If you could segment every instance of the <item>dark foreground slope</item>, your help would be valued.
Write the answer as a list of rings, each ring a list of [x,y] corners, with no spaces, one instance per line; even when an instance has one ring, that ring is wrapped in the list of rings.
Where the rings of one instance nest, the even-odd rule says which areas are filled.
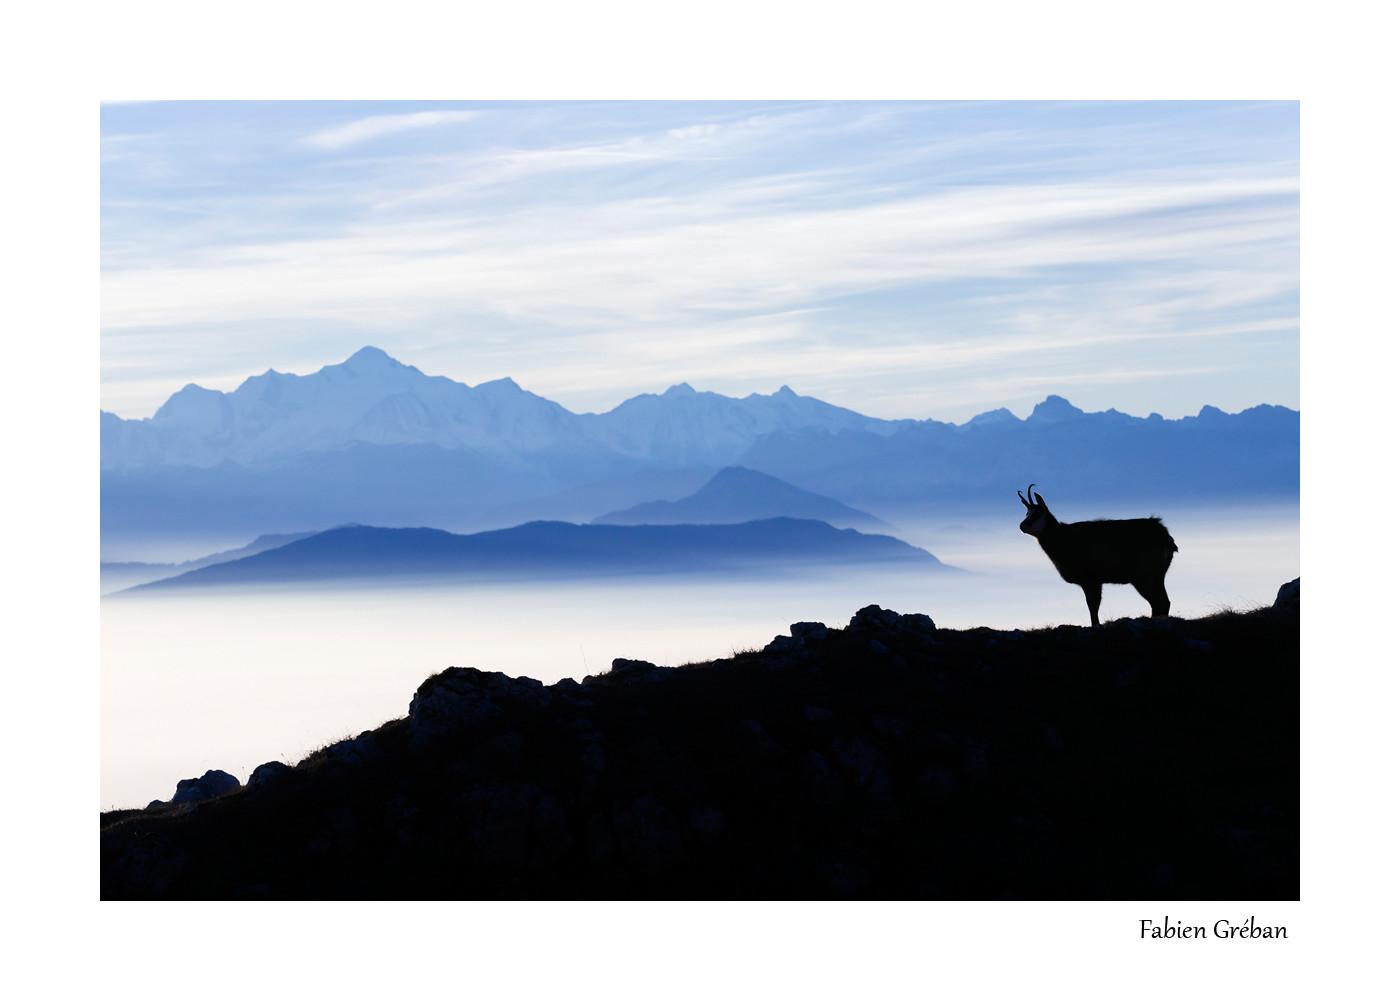
[[[406,717],[316,753],[293,769],[262,766],[256,784],[203,801],[102,816],[102,897],[740,897],[1291,899],[1298,897],[1299,652],[1297,601],[1254,612],[1191,620],[1123,620],[1097,630],[1069,626],[1033,632],[940,631],[926,617],[866,608],[841,631],[800,624],[760,652],[675,670],[619,660],[608,675],[550,686],[458,667],[426,680],[415,695]]]

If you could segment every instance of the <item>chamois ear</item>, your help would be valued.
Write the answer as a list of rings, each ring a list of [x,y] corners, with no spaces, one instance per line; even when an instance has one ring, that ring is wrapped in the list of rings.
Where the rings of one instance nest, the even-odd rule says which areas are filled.
[[[1042,507],[1046,507],[1046,504],[1042,496],[1038,493],[1033,493],[1034,500],[1038,506]]]

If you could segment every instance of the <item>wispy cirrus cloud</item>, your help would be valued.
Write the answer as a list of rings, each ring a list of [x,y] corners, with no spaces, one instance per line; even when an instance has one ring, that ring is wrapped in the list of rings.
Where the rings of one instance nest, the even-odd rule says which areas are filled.
[[[1191,413],[1203,403],[1297,402],[1298,191],[1296,105],[851,105],[529,104],[362,114],[347,122],[346,107],[239,106],[239,117],[205,136],[116,108],[113,135],[140,134],[130,147],[168,170],[139,172],[118,138],[104,172],[104,402],[126,414],[149,412],[161,401],[156,373],[175,371],[222,386],[231,372],[312,368],[374,342],[420,367],[473,382],[506,374],[577,409],[605,409],[626,396],[683,380],[727,392],[769,391],[782,383],[884,416],[957,416],[1003,404],[1028,408],[1040,387],[1075,386],[1084,403]],[[419,132],[472,119],[476,124],[417,142]]]
[[[377,210],[447,203],[510,184],[540,183],[550,175],[582,173],[596,177],[605,171],[621,172],[669,165],[714,163],[749,156],[787,137],[850,131],[851,122],[836,121],[811,110],[734,117],[725,120],[624,135],[603,141],[536,146],[500,147],[429,158],[425,178],[374,203]],[[764,186],[758,179],[748,178],[735,187],[750,193]],[[808,177],[827,172],[803,168],[799,173]],[[768,183],[788,183],[790,177],[773,177]]]
[[[786,309],[828,297],[877,292],[909,284],[1012,277],[1079,266],[1162,263],[1237,272],[1241,246],[1272,257],[1296,229],[1296,182],[1285,177],[1170,184],[1036,185],[975,189],[832,208],[735,204],[725,191],[705,198],[659,199],[522,212],[500,220],[414,220],[358,226],[334,237],[214,248],[177,264],[110,270],[104,277],[104,323],[113,328],[302,313],[349,319],[382,310],[389,317],[408,318],[450,307],[576,327]],[[1190,280],[1178,277],[1170,292]],[[1218,274],[1208,284],[1218,293]]]
[[[319,130],[303,137],[301,141],[303,145],[322,150],[338,150],[405,132],[434,128],[467,122],[479,116],[477,112],[468,110],[442,111],[424,111],[401,114],[377,115],[361,118],[336,126]]]

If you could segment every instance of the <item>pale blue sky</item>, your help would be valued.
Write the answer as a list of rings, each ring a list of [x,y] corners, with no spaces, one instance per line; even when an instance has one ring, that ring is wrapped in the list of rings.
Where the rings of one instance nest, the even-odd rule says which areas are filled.
[[[188,381],[224,390],[267,368],[306,373],[371,343],[424,370],[474,384],[504,375],[575,410],[597,410],[680,381],[731,394],[791,387],[877,416],[958,419],[1004,404],[1021,413],[1052,391],[1085,406],[1178,416],[1210,403],[1234,410],[1263,401],[1298,406],[1298,108],[1289,103],[335,103],[124,103],[102,109],[102,406],[126,417],[145,416]]]

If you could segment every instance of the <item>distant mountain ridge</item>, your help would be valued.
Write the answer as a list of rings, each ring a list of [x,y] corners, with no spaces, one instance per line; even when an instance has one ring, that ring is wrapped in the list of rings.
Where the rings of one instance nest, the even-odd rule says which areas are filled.
[[[1300,414],[1282,406],[1260,405],[1232,415],[1207,405],[1197,416],[1168,421],[1156,413],[1143,418],[1112,410],[1090,414],[1051,394],[1024,421],[1004,413],[984,414],[960,426],[926,421],[880,436],[848,431],[834,433],[813,429],[777,432],[754,444],[739,463],[850,503],[875,506],[979,501],[1007,497],[1021,480],[1040,482],[1048,497],[1101,500],[1127,498],[1177,502],[1231,502],[1246,498],[1297,498],[1300,466]]]
[[[369,347],[305,377],[267,371],[226,394],[188,385],[148,419],[131,421],[102,413],[102,532],[113,552],[141,552],[144,540],[162,535],[197,552],[200,538],[287,531],[355,522],[392,526],[430,525],[462,532],[513,525],[528,519],[591,521],[643,503],[680,502],[725,467],[739,466],[875,516],[897,519],[908,506],[983,506],[1034,479],[1058,498],[1208,503],[1298,497],[1301,416],[1293,409],[1263,405],[1231,415],[1209,405],[1189,418],[1137,417],[1114,410],[1090,414],[1051,394],[1024,420],[1002,407],[962,423],[875,419],[783,389],[734,399],[680,384],[660,394],[642,394],[602,414],[576,414],[503,378],[471,387],[403,364]]]
[[[491,580],[665,574],[784,572],[812,565],[900,565],[928,570],[949,569],[930,553],[891,537],[841,530],[817,521],[779,518],[733,525],[609,526],[536,521],[508,529],[463,535],[427,528],[397,529],[355,525],[333,529],[240,559],[215,564],[133,589],[138,592],[208,586],[266,585],[317,581],[449,578]]]
[[[769,475],[741,467],[725,467],[696,493],[675,501],[652,501],[602,515],[592,520],[594,524],[711,524],[734,523],[778,517],[800,518],[826,522],[834,527],[866,529],[889,528],[887,524],[867,513],[818,494],[794,486]]]

